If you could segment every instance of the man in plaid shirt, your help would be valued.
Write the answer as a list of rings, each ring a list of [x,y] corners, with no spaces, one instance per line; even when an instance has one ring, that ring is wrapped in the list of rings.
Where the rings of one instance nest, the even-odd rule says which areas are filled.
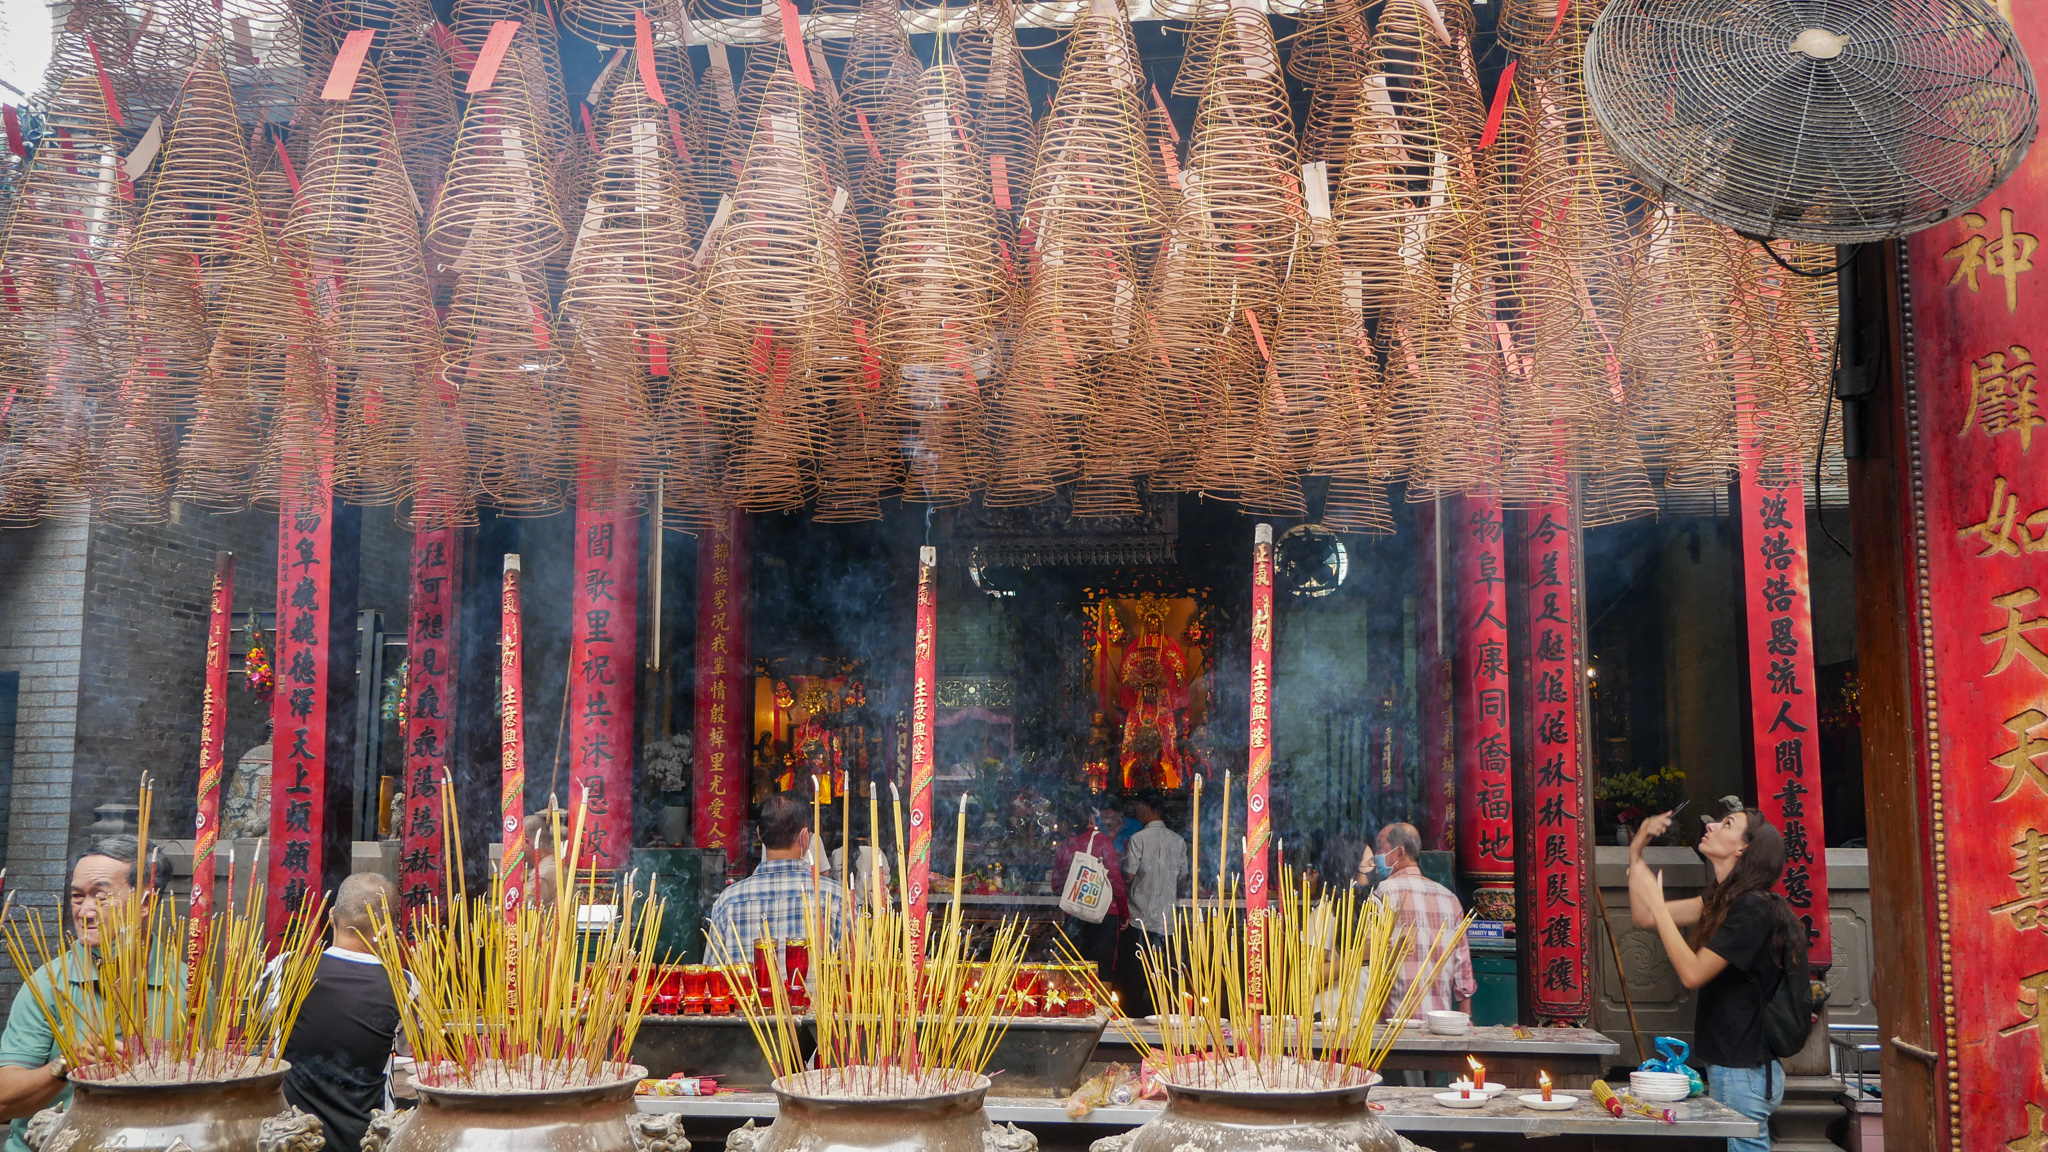
[[[839,886],[826,873],[813,884],[813,866],[809,858],[812,834],[803,799],[792,791],[773,794],[762,804],[759,823],[764,859],[751,876],[725,889],[717,898],[708,917],[711,936],[706,950],[723,946],[726,963],[751,963],[756,943],[765,935],[778,944],[809,937],[805,917],[806,901],[818,900],[829,932],[835,940],[841,937],[843,923]]]
[[[1381,882],[1373,894],[1397,914],[1397,932],[1413,928],[1413,945],[1394,984],[1387,1006],[1390,1011],[1397,1009],[1421,970],[1424,957],[1433,951],[1440,931],[1450,924],[1452,931],[1465,914],[1454,892],[1423,875],[1419,867],[1420,835],[1411,823],[1394,823],[1380,829],[1375,846],[1390,875]],[[1461,931],[1454,940],[1454,951],[1414,1009],[1414,1014],[1450,1009],[1470,1013],[1471,998],[1477,987],[1468,943]]]

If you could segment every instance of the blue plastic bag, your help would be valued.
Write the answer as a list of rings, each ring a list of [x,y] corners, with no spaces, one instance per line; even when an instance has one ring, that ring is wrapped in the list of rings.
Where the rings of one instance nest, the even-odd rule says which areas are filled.
[[[1639,1067],[1640,1071],[1685,1074],[1691,1083],[1691,1096],[1704,1095],[1705,1086],[1699,1073],[1687,1063],[1690,1050],[1686,1043],[1673,1037],[1657,1037],[1654,1044],[1660,1056],[1642,1062]]]

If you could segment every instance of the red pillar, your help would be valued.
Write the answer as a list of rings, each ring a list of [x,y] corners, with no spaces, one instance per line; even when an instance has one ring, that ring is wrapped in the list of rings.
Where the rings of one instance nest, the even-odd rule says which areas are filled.
[[[744,826],[748,807],[752,698],[748,676],[750,536],[747,514],[734,508],[699,537],[696,565],[698,622],[695,641],[693,783],[695,844],[700,848],[723,848],[729,873],[742,872],[745,862]]]
[[[406,688],[405,771],[401,782],[407,798],[398,833],[401,845],[399,888],[406,911],[430,905],[447,891],[447,863],[441,783],[449,776],[450,749],[456,729],[456,667],[458,662],[462,563],[462,531],[454,527],[416,530],[411,553]]]
[[[1596,893],[1589,879],[1593,866],[1584,822],[1589,810],[1588,783],[1582,757],[1584,664],[1581,658],[1580,549],[1576,520],[1569,499],[1532,505],[1524,514],[1522,546],[1526,560],[1526,642],[1528,720],[1524,775],[1529,787],[1520,814],[1523,867],[1522,948],[1531,1013],[1543,1024],[1581,1024],[1592,1013],[1589,915]]]
[[[1442,503],[1450,511],[1444,530],[1452,575],[1444,597],[1452,612],[1453,729],[1457,784],[1463,802],[1457,806],[1457,860],[1460,872],[1473,887],[1473,909],[1481,918],[1515,922],[1515,832],[1507,602],[1503,512],[1498,497],[1456,497]]]
[[[587,807],[582,853],[575,867],[614,870],[623,866],[631,845],[635,723],[636,650],[639,522],[609,485],[586,478],[579,484],[575,520],[570,663],[566,706],[571,777],[570,794],[561,800],[572,811],[580,802]]]

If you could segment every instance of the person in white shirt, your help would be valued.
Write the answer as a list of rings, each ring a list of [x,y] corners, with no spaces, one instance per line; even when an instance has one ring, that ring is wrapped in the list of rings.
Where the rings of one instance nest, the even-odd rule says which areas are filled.
[[[1120,863],[1126,882],[1129,921],[1118,966],[1121,1002],[1125,1013],[1134,1016],[1150,1015],[1154,1009],[1137,950],[1163,951],[1174,930],[1174,907],[1191,872],[1189,843],[1165,825],[1161,810],[1165,801],[1159,792],[1148,789],[1136,795],[1131,812],[1141,825],[1124,846]],[[1121,979],[1126,970],[1134,975],[1134,979]]]

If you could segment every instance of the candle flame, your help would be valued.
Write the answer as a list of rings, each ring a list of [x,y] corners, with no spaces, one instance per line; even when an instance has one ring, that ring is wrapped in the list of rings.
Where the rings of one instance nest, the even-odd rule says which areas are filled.
[[[1539,1071],[1539,1087],[1547,1089],[1552,1087],[1552,1081],[1546,1071]]]
[[[1483,1088],[1486,1083],[1486,1074],[1484,1066],[1472,1056],[1468,1055],[1467,1062],[1470,1069],[1470,1077],[1474,1087]]]

